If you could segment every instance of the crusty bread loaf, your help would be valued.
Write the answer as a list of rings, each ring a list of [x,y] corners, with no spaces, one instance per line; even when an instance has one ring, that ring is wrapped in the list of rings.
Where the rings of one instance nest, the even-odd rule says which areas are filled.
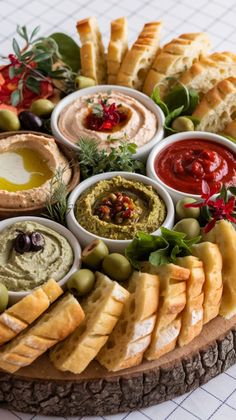
[[[209,37],[204,33],[190,33],[181,35],[164,46],[157,54],[151,68],[148,73],[143,86],[143,92],[150,96],[156,84],[159,84],[160,92],[162,98],[165,96],[168,88],[168,83],[165,79],[168,77],[179,77],[186,69],[190,68],[194,61],[199,59],[202,55],[206,55],[210,46]]]
[[[125,303],[129,296],[129,292],[116,282],[111,280],[106,276],[100,273],[96,273],[96,285],[94,291],[82,302],[82,306],[85,313],[85,320],[77,330],[66,340],[62,343],[57,345],[50,353],[50,358],[54,365],[60,370],[64,371],[68,370],[74,373],[81,373],[96,356],[107,340],[109,335],[119,319]]]
[[[181,315],[181,328],[180,333],[178,337],[178,343],[181,347],[187,344],[195,338],[201,332],[203,324],[203,301],[204,295],[202,292],[203,285],[205,280],[205,276],[203,268],[203,263],[197,258],[193,256],[187,256],[183,257],[176,258],[176,263],[182,267],[190,269],[190,274],[189,278],[186,283],[186,304]]]
[[[141,90],[146,76],[151,66],[155,56],[159,47],[160,31],[161,33],[162,23],[160,22],[153,22],[145,24],[142,31],[137,39],[130,49],[126,54],[120,67],[117,77],[117,85],[127,86],[136,89]]]
[[[225,126],[229,123],[235,118],[236,104],[236,78],[231,77],[221,81],[203,96],[200,102],[197,106],[193,114],[193,116],[199,119],[198,130],[203,131],[209,131],[215,133],[219,132],[224,131]]]
[[[179,316],[180,312],[184,309],[186,302],[186,281],[188,280],[190,273],[189,269],[184,268],[171,263],[172,264],[167,264],[156,267],[150,265],[150,271],[157,274],[160,279],[160,301],[157,314],[157,318],[154,330],[153,330],[151,343],[144,356],[149,360],[153,360],[157,359],[169,351],[174,350],[181,326],[181,319]]]
[[[219,133],[221,134],[232,137],[232,138],[236,140],[236,119],[233,120],[225,126],[223,133]],[[234,117],[235,119],[235,116]]]
[[[158,276],[139,272],[134,272],[129,283],[129,290],[131,294],[125,305],[122,315],[107,342],[98,355],[97,360],[110,371],[116,371],[140,364],[145,350],[149,345],[151,338],[151,334],[155,324],[157,307],[159,298],[159,281]]]
[[[69,292],[58,301],[31,327],[24,331],[17,337],[3,347],[0,351],[0,368],[9,372],[13,373],[22,367],[30,365],[34,360],[58,342],[64,339],[75,330],[84,318],[84,314],[82,309],[78,302]]]
[[[82,45],[80,53],[81,59],[81,72],[83,76],[91,78],[95,80],[97,84],[102,84],[106,83],[106,62],[105,58],[104,47],[101,34],[99,30],[98,23],[96,17],[89,17],[89,18],[78,21],[76,27],[80,37]]]
[[[228,319],[229,319],[236,314],[236,246],[236,232],[232,224],[228,221],[224,220],[219,220],[210,232],[203,234],[203,240],[212,242],[217,244],[219,248],[222,258],[223,265],[222,268],[223,292],[221,304],[219,314]]]
[[[180,75],[179,81],[189,88],[193,88],[201,94],[208,92],[216,84],[227,77],[236,76],[236,54],[229,52],[223,52],[221,53],[217,52],[205,57],[201,57],[199,61],[197,61],[187,70]]]
[[[108,84],[116,84],[117,75],[124,57],[127,52],[128,48],[127,29],[127,21],[125,17],[124,17],[113,20],[111,23],[111,32],[109,46],[108,44],[107,61]]]
[[[204,271],[205,275],[205,281],[203,287],[204,294],[203,311],[203,324],[208,322],[219,314],[222,292],[222,259],[221,254],[217,245],[210,242],[204,242],[192,246],[192,253],[197,257],[203,262]]]
[[[13,338],[22,331],[30,324],[34,321],[46,310],[47,310],[51,303],[55,301],[63,292],[62,288],[59,285],[55,280],[51,279],[46,282],[46,283],[39,287],[35,289],[28,295],[16,303],[0,314],[0,346]]]

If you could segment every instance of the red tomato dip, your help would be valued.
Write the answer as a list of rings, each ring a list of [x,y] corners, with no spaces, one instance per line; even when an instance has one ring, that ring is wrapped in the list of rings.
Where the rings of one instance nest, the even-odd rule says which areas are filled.
[[[228,186],[236,185],[236,154],[221,144],[207,140],[195,139],[187,139],[182,141],[178,141],[164,148],[156,158],[154,164],[155,171],[158,177],[167,185],[175,189],[186,193],[195,194],[201,194],[201,188],[202,180],[205,180],[211,187],[215,182],[219,182]]]

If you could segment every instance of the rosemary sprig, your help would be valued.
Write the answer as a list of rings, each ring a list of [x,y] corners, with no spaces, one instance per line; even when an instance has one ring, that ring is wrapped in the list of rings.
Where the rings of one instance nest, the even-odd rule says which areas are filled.
[[[55,174],[52,178],[50,182],[50,189],[47,201],[46,206],[47,213],[43,215],[50,219],[55,221],[63,225],[66,225],[66,219],[65,221],[66,216],[70,210],[68,206],[67,194],[68,195],[67,187],[63,179],[63,175],[65,171],[68,167],[63,168],[58,168]]]

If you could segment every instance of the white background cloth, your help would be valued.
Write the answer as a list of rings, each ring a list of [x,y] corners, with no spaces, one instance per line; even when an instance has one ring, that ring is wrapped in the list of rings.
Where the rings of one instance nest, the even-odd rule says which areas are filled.
[[[48,35],[56,31],[66,32],[79,41],[75,26],[76,21],[91,15],[96,15],[106,44],[109,38],[110,20],[124,15],[128,18],[129,36],[130,43],[134,41],[136,36],[145,22],[156,20],[162,20],[164,25],[162,42],[166,42],[177,35],[187,32],[207,31],[211,37],[214,51],[228,51],[236,52],[236,0],[115,0],[0,0],[0,56],[11,52],[11,41],[15,34],[16,24],[26,25],[30,30],[40,24],[42,30],[40,34]],[[190,393],[156,406],[130,413],[125,413],[112,416],[98,417],[90,417],[91,420],[174,420],[236,420],[236,364],[226,372],[212,380],[207,384]],[[0,407],[0,420],[51,420],[55,417],[35,416],[6,410]],[[67,418],[77,420],[80,416]],[[88,417],[83,417],[83,420],[88,420]],[[65,418],[56,418],[60,420]]]

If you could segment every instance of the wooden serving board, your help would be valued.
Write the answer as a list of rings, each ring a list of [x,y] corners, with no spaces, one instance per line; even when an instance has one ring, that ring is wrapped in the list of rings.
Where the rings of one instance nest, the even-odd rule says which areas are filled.
[[[145,361],[139,366],[114,373],[109,372],[104,369],[96,362],[92,362],[83,374],[77,375],[56,370],[50,362],[47,354],[35,361],[32,365],[22,369],[14,375],[0,372],[0,402],[3,407],[30,413],[39,413],[45,415],[68,416],[104,415],[117,413],[150,406],[178,396],[193,389],[206,382],[227,369],[236,362],[236,316],[227,321],[219,316],[203,327],[203,332],[187,346],[178,348],[162,357],[157,361],[149,362]]]

